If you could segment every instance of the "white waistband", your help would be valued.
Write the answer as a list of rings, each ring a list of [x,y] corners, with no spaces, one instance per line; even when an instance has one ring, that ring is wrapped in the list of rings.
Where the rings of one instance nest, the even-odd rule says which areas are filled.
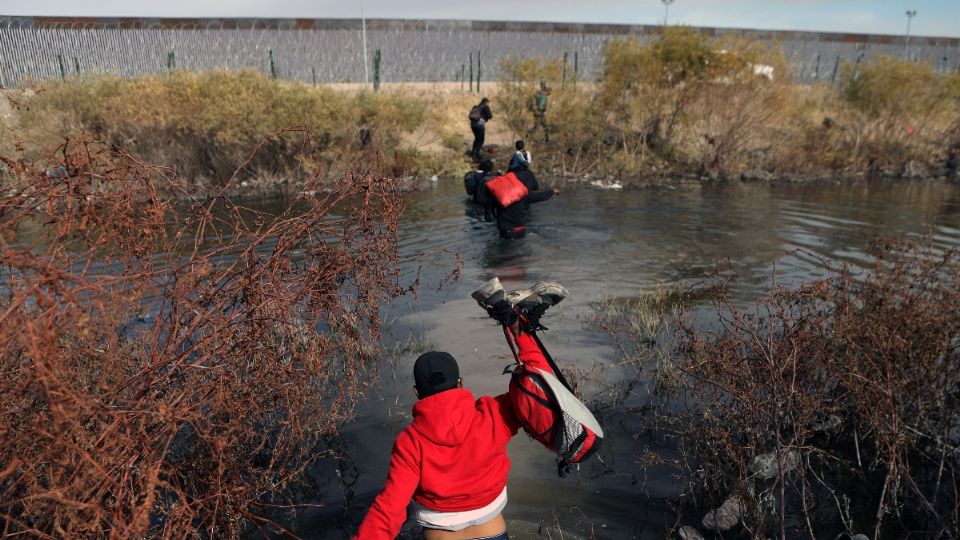
[[[480,509],[456,512],[442,512],[429,509],[417,502],[413,501],[413,516],[418,524],[428,528],[452,531],[458,531],[471,526],[486,523],[495,517],[505,508],[507,501],[506,486],[501,493],[489,504]]]

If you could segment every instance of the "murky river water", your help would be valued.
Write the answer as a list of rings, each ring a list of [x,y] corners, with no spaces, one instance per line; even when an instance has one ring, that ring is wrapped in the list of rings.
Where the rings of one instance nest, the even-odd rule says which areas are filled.
[[[932,233],[938,244],[960,245],[960,187],[944,183],[893,183],[826,186],[791,186],[741,185],[608,191],[571,188],[552,200],[535,206],[531,232],[523,241],[500,242],[493,225],[479,221],[465,203],[459,182],[441,182],[434,191],[409,195],[401,231],[401,252],[406,255],[425,253],[421,260],[405,267],[408,278],[423,263],[419,299],[406,298],[388,309],[388,332],[398,341],[413,336],[458,358],[466,385],[479,395],[505,392],[508,380],[499,373],[511,359],[500,332],[468,295],[481,282],[498,275],[507,288],[524,286],[544,278],[567,285],[572,295],[545,318],[544,341],[561,364],[615,363],[618,359],[609,340],[581,324],[591,311],[591,302],[606,297],[631,297],[658,284],[697,280],[726,258],[735,277],[731,290],[737,302],[748,303],[768,290],[775,260],[778,283],[806,281],[824,275],[818,256],[859,265],[867,260],[864,250],[873,236]],[[559,480],[551,454],[521,433],[509,446],[512,463],[506,514],[512,538],[663,538],[675,517],[667,508],[667,500],[680,488],[667,469],[642,470],[634,461],[641,443],[634,434],[639,428],[627,421],[605,426],[609,439],[601,457],[571,477]],[[411,366],[418,351],[395,358],[394,366],[384,367],[379,387],[343,432],[356,466],[340,472],[349,485],[349,498],[338,489],[328,489],[322,508],[302,513],[291,526],[297,534],[309,538],[341,538],[363,514],[384,481],[393,437],[408,423],[413,402]],[[433,288],[454,266],[453,251],[463,258],[462,278],[438,291]],[[318,474],[336,477],[332,469]]]

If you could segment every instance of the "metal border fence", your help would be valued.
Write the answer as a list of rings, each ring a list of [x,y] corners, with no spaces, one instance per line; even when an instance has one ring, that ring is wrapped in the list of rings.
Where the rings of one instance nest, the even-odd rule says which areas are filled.
[[[282,79],[319,83],[363,82],[364,76],[360,19],[191,19],[24,17],[0,16],[0,86],[11,87],[26,81],[65,78],[92,72],[131,76],[162,73],[171,70],[255,69]],[[367,19],[368,62],[373,62],[374,51],[379,51],[378,74],[380,82],[448,82],[466,79],[466,68],[486,80],[498,79],[500,59],[511,56],[567,57],[570,70],[582,80],[596,79],[602,69],[602,50],[609,40],[632,35],[644,42],[661,34],[662,26],[476,21]],[[789,60],[794,79],[806,83],[834,79],[842,61],[859,62],[880,54],[931,62],[940,71],[960,70],[960,39],[912,36],[907,44],[905,36],[699,28],[710,35],[738,34],[780,45]]]

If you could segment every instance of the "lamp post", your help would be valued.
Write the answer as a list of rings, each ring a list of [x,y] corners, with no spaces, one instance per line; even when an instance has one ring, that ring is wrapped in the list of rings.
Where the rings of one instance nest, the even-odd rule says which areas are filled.
[[[670,5],[676,0],[661,0],[662,2],[665,6],[665,12],[664,27],[668,26],[669,9]]]
[[[362,46],[363,62],[365,82],[365,88],[369,86],[369,77],[367,61],[367,48],[366,29],[364,7],[364,0],[360,0],[362,29]]]
[[[905,41],[905,51],[906,53],[909,47],[911,26],[912,18],[917,15],[917,10],[907,10],[906,15],[908,20]]]

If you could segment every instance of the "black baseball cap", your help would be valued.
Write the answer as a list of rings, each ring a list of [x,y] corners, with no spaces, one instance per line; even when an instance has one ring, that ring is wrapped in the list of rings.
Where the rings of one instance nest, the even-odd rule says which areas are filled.
[[[448,353],[432,351],[423,354],[417,358],[414,367],[414,376],[415,384],[421,399],[456,387],[459,382],[459,367],[454,357]]]

